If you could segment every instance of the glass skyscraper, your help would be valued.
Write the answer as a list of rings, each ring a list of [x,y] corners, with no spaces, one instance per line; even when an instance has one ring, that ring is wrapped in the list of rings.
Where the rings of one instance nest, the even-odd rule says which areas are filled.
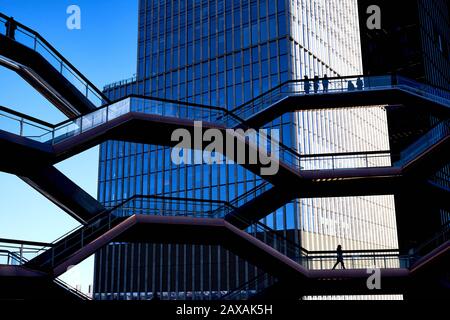
[[[137,75],[135,79],[107,86],[105,91],[111,99],[117,99],[132,93],[223,107],[232,109],[289,80],[318,76],[342,76],[362,73],[357,0],[198,0],[176,1],[141,0],[139,11],[139,33]],[[96,255],[94,291],[97,299],[150,298],[155,291],[164,299],[208,299],[235,288],[255,276],[257,269],[224,249],[214,246],[112,243]],[[238,165],[196,165],[176,166],[171,161],[169,148],[111,141],[100,146],[99,200],[108,205],[117,204],[135,194],[156,194],[230,201],[264,181]],[[398,248],[393,196],[381,196],[313,199],[297,199],[262,220],[268,226],[286,233],[307,250],[334,250],[338,243],[346,249],[367,249]],[[280,130],[282,142],[303,154],[315,154],[341,152],[389,150],[386,114],[382,105],[362,108],[311,111],[286,114],[266,125]]]
[[[403,0],[394,2],[387,0],[358,0],[359,10],[361,17],[359,26],[363,26],[367,23],[364,15],[369,5],[378,5],[383,13],[381,30],[361,30],[361,36],[364,73],[368,75],[393,72],[446,90],[450,90],[450,2],[446,0]],[[395,154],[423,135],[423,128],[431,128],[441,121],[440,117],[432,116],[426,109],[412,113],[399,110],[391,110],[388,115],[391,131],[391,151]],[[446,188],[450,188],[450,164],[448,164],[435,173],[431,178],[433,182]],[[412,206],[410,199],[411,195],[406,195],[402,198],[397,197],[397,202],[404,211],[412,210],[408,206],[409,204],[418,211],[418,205],[416,201]],[[450,219],[450,212],[446,209],[439,208],[442,224],[448,223]],[[427,210],[430,215],[437,215],[428,203],[423,203],[423,210]],[[410,221],[408,227],[413,230]]]

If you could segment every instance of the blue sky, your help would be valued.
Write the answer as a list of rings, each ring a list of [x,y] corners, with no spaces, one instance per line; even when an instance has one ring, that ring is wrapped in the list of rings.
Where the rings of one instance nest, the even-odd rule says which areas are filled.
[[[45,38],[94,84],[101,89],[106,84],[131,77],[136,71],[137,28],[138,0],[104,0],[100,1],[84,0],[42,0],[38,1],[22,0],[0,0],[0,11],[37,31]],[[67,232],[78,226],[77,222],[15,176],[0,173],[0,238],[25,239],[33,241],[51,242]],[[65,119],[62,114],[15,73],[0,66],[0,105],[25,113],[52,123],[56,123]],[[95,197],[97,193],[97,178],[98,148],[94,148],[56,166],[85,190]],[[92,281],[93,258],[91,258],[64,275],[63,279],[74,285],[81,285],[84,292]],[[81,10],[81,30],[69,30],[66,26],[66,21],[69,16],[66,12],[69,5],[78,5]]]

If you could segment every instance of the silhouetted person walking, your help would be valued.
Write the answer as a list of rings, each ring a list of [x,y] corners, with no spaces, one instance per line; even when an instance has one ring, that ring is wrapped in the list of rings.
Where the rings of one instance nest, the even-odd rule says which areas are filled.
[[[329,81],[327,75],[325,74],[323,79],[322,82],[323,88],[323,92],[327,93],[328,91],[329,85]]]
[[[363,80],[359,77],[357,79],[356,86],[357,84],[357,89],[359,90],[363,90],[363,86],[364,86]]]
[[[5,25],[6,27],[6,36],[13,40],[15,40],[15,34],[17,27],[17,25],[13,17],[12,17],[8,19]]]
[[[320,77],[316,76],[314,78],[314,93],[318,93],[319,89],[319,78]]]
[[[304,82],[304,90],[307,95],[308,93],[309,95],[311,86],[308,76],[305,76],[304,79],[305,79]]]
[[[345,267],[343,259],[343,255],[342,246],[340,245],[339,244],[336,251],[337,255],[337,261],[334,266],[333,269],[333,270],[338,266],[336,265],[341,264],[342,269],[345,269]]]

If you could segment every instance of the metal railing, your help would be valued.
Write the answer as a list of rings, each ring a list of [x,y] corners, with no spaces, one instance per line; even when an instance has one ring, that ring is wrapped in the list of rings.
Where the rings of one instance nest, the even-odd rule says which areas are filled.
[[[229,113],[226,109],[176,101],[135,95],[131,95],[124,98],[103,106],[90,113],[52,125],[4,107],[0,108],[0,115],[3,119],[1,128],[7,130],[14,127],[13,133],[32,139],[39,142],[50,144],[56,144],[65,140],[81,134],[126,114],[132,112],[150,114],[167,117],[171,117],[197,121],[216,123],[220,118],[220,123],[232,127],[242,123],[242,120]],[[25,135],[32,128],[36,128],[37,132],[32,135]]]
[[[391,153],[387,150],[381,150],[379,151],[373,151],[351,152],[305,155],[301,155],[300,160],[300,165],[303,170],[333,170],[340,169],[359,168],[382,167],[391,167]]]
[[[50,44],[40,34],[28,27],[14,20],[14,23],[17,28],[15,34],[14,40],[40,54],[45,59],[63,76],[87,98],[93,104],[98,107],[102,105],[104,101],[109,101],[109,99],[94,85]],[[10,18],[4,14],[0,12],[0,33],[6,34],[6,24]]]
[[[54,242],[52,247],[28,263],[32,266],[45,269],[51,269],[58,263],[64,260],[68,255],[81,248],[92,240],[101,235],[128,217],[136,214],[141,215],[184,216],[216,219],[234,211],[235,207],[224,201],[218,201],[157,196],[134,196],[120,204],[110,208],[105,212],[90,220],[86,226],[81,226]],[[302,248],[285,238],[282,233],[274,230],[259,222],[257,222],[247,229],[248,232],[281,252],[298,261],[302,253]],[[244,217],[236,216],[240,221],[247,222]]]
[[[106,123],[130,112],[142,113],[187,120],[217,123],[217,119],[223,119],[228,128],[240,123],[240,120],[229,114],[225,109],[207,106],[154,98],[134,95],[130,96],[103,107],[93,112],[69,121],[64,122],[56,126],[54,130],[53,136],[48,138],[54,144],[88,131],[98,126]]]
[[[52,246],[50,244],[20,240],[4,239],[0,239],[0,265],[22,265],[27,261],[37,256]]]
[[[120,87],[127,85],[136,83],[137,81],[137,76],[136,74],[132,76],[132,77],[118,81],[108,84],[104,86],[104,91],[106,91],[111,90],[115,88]]]
[[[85,226],[78,228],[67,236],[53,244],[45,253],[29,262],[32,266],[48,269],[63,261],[75,251],[82,248],[86,244],[100,236],[125,219],[133,215],[190,216],[215,219],[220,217],[226,212],[231,212],[236,209],[227,202],[196,199],[154,196],[134,196],[93,219]],[[291,259],[309,269],[331,269],[336,261],[336,251],[308,251],[284,236],[283,232],[274,230],[260,222],[249,224],[245,217],[236,215],[237,221],[246,222],[250,225],[245,231],[277,250]],[[413,255],[400,256],[398,250],[358,250],[344,251],[344,262],[349,269],[376,267],[381,268],[408,268],[417,252]],[[218,217],[218,212],[222,214]]]
[[[265,192],[272,188],[272,184],[268,182],[264,181],[260,183],[260,184],[253,188],[240,195],[231,201],[230,204],[233,207],[237,208],[247,203],[251,200],[255,199],[256,197],[261,195]],[[219,211],[218,214],[220,214]]]
[[[396,86],[401,89],[408,92],[416,95],[426,99],[432,102],[437,102],[443,105],[450,106],[450,92],[447,90],[413,80],[402,76],[397,76],[397,82]]]
[[[35,249],[26,249],[18,247],[8,246],[2,245],[0,248],[0,265],[12,265],[19,266],[24,264],[24,263],[29,260],[24,257],[26,256],[37,256],[40,251]]]
[[[232,213],[238,208],[228,202],[207,200],[178,198],[160,196],[135,196],[118,207],[113,210],[113,214],[119,217],[128,217],[136,214],[170,216],[180,216],[219,219],[223,218],[227,215]],[[250,234],[296,261],[299,261],[303,255],[304,249],[294,242],[287,239],[282,232],[277,231],[260,222],[254,222],[247,220],[243,215],[233,215],[234,220],[250,225],[245,231]],[[261,188],[259,186],[254,189],[260,192]],[[254,192],[252,189],[249,194]]]
[[[0,129],[38,142],[45,143],[47,137],[52,135],[53,125],[28,116],[10,109],[0,106]]]
[[[225,109],[180,102],[131,95],[126,98],[100,108],[93,112],[83,116],[54,125],[46,123],[0,106],[0,128],[18,135],[43,143],[54,145],[65,141],[131,112],[134,112],[200,121],[205,121],[222,125],[226,127],[232,127],[244,125],[243,121],[231,114]],[[254,144],[267,147],[266,152],[272,154],[273,159],[286,164],[295,170],[336,169],[349,168],[360,168],[380,166],[390,166],[390,156],[389,151],[371,151],[329,154],[307,155],[302,155],[279,142],[274,151],[269,148],[271,137],[255,131]]]
[[[213,214],[216,208],[222,206],[225,202],[219,201],[156,196],[138,196],[136,195],[115,206],[107,207],[107,211],[100,214],[88,221],[86,225],[79,226],[67,234],[61,237],[53,243],[51,248],[47,250],[42,254],[34,259],[29,261],[29,265],[41,269],[48,270],[53,268],[75,251],[81,249],[92,240],[100,236],[127,218],[133,215],[153,215],[176,216],[188,216],[207,217],[214,218]]]
[[[407,255],[400,255],[398,250],[382,249],[380,250],[355,250],[343,251],[343,261],[346,269],[365,269],[373,267],[378,268],[410,268],[411,257]],[[317,270],[332,269],[335,265],[337,261],[337,255],[336,251],[307,251],[305,255],[302,259],[302,265],[306,268],[312,270]],[[337,268],[341,267],[340,263]]]
[[[323,95],[341,93],[348,93],[362,91],[368,91],[392,89],[400,89],[429,100],[446,106],[450,106],[450,92],[446,90],[433,87],[404,77],[391,75],[375,76],[369,76],[357,75],[355,76],[334,77],[326,78],[291,80],[287,81],[277,86],[255,98],[231,110],[231,112],[243,119],[247,120],[277,103],[288,97],[303,95]]]
[[[41,253],[43,249],[37,249],[24,244],[14,246],[8,246],[2,245],[0,248],[0,265],[18,266],[27,264],[29,260]],[[54,283],[69,292],[70,292],[78,297],[83,300],[91,300],[92,298],[81,291],[75,288],[64,281],[58,278],[52,280]]]
[[[218,300],[232,301],[233,300],[245,300],[256,294],[269,287],[277,282],[276,278],[266,273],[261,273],[250,280],[241,285],[234,289],[227,292],[220,296]]]
[[[410,254],[414,262],[418,260],[421,257],[429,253],[441,245],[450,240],[450,221],[447,221],[441,228],[438,232],[429,239],[420,245],[410,250]]]
[[[40,124],[35,124],[22,117],[14,117],[4,111],[0,115],[3,122],[10,122],[4,126],[12,128],[16,133],[41,142],[56,144],[88,131],[128,113],[135,112],[177,118],[214,123],[227,128],[233,128],[238,127],[248,129],[245,122],[245,113],[249,105],[263,106],[265,102],[278,101],[282,99],[277,92],[290,94],[305,85],[305,80],[288,82],[245,105],[235,109],[238,115],[221,108],[170,100],[133,95],[104,106],[91,113],[72,119],[50,127],[45,127]],[[293,149],[277,141],[274,146],[274,150],[268,150],[272,137],[256,131],[252,143],[267,147],[267,151],[274,158],[296,170],[308,170],[383,167],[391,167],[391,156],[389,151],[373,151],[309,155],[302,155]],[[393,76],[382,76],[380,77],[356,77],[330,78],[327,93],[341,90],[344,84],[353,81],[359,81],[363,83],[362,91],[372,88],[380,89],[396,83]],[[402,153],[402,161],[410,161],[423,148],[431,145],[448,133],[448,121],[438,126],[422,139]],[[250,113],[252,115],[258,111],[252,109]]]
[[[394,164],[400,166],[407,164],[418,156],[426,151],[450,135],[450,120],[446,119],[448,120],[441,121],[424,135],[417,140],[400,153],[400,159]]]

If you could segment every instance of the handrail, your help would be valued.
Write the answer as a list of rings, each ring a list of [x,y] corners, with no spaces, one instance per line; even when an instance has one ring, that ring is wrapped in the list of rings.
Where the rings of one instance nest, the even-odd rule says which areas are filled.
[[[145,101],[155,101],[165,103],[173,104],[179,107],[182,106],[197,107],[206,110],[213,110],[222,113],[227,117],[231,118],[245,128],[249,128],[248,127],[245,120],[238,116],[233,112],[221,107],[216,107],[199,104],[188,102],[144,96],[140,95],[132,94],[122,98],[118,99],[112,102],[106,104],[95,111],[85,115],[77,117],[73,119],[66,120],[58,124],[50,126],[55,131],[57,127],[61,127],[69,123],[73,123],[78,119],[84,119],[83,117],[90,114],[95,115],[97,111],[103,110],[108,107],[121,102],[125,102],[129,99],[139,99]],[[295,150],[279,142],[280,147],[283,152],[287,152],[287,155],[291,154],[294,158],[307,157],[315,157],[312,155],[301,155]],[[305,80],[291,80],[285,83],[292,83]],[[323,154],[322,156],[338,156],[338,154],[333,154]],[[329,78],[329,80],[336,79],[341,79],[350,78],[352,77],[342,77],[340,78]],[[376,154],[370,151],[365,154]],[[215,120],[221,121],[222,116]],[[292,164],[296,167],[296,162]],[[45,132],[43,136],[48,135]],[[382,151],[377,153],[383,153]],[[130,110],[126,112],[130,112]]]
[[[47,137],[50,133],[51,135],[48,139],[53,143],[55,139],[55,133],[58,130],[64,129],[64,126],[68,124],[74,123],[78,120],[82,120],[89,115],[96,115],[104,109],[108,115],[109,109],[108,108],[121,102],[125,102],[130,99],[129,103],[132,104],[131,99],[138,99],[146,101],[154,101],[168,103],[172,103],[178,106],[196,107],[207,110],[212,110],[217,111],[232,119],[242,127],[248,128],[244,120],[225,109],[220,107],[215,107],[209,106],[186,102],[181,102],[173,100],[163,99],[143,96],[132,94],[107,104],[90,113],[66,120],[58,124],[51,126],[49,131],[47,131],[37,138]],[[301,156],[298,152],[282,143],[281,141],[277,141],[281,150],[294,158],[300,158]],[[106,114],[106,119],[101,121],[110,121],[109,117]],[[269,141],[270,136],[265,136],[263,137]],[[132,112],[130,105],[128,112]],[[295,162],[289,164],[296,166]],[[219,120],[220,117],[214,120]]]
[[[90,224],[94,225],[99,222],[109,214],[110,215],[115,211],[125,206],[133,200],[152,199],[156,199],[166,201],[188,201],[196,203],[205,203],[209,204],[212,203],[220,205],[223,207],[229,208],[229,212],[236,209],[225,201],[200,199],[182,198],[172,197],[156,196],[152,195],[148,196],[143,196],[135,195],[115,206],[111,208],[91,219],[87,225],[80,226],[66,236],[63,236],[61,240],[56,240],[54,245],[48,250],[46,252],[52,251],[53,252],[59,248],[64,248],[63,252],[60,252],[56,255],[61,255],[61,254],[74,246],[74,245],[67,247],[67,243],[72,239],[76,239],[79,235],[77,233],[81,228],[91,227]],[[252,224],[260,228],[257,232],[266,232],[272,235],[274,239],[283,243],[286,248],[293,248],[296,253],[301,254],[302,248],[297,244],[287,239],[282,235],[276,231],[261,223],[257,222]],[[210,216],[212,218],[216,218],[215,214],[216,210],[214,210]],[[79,241],[83,241],[84,237],[83,232],[81,235],[82,239]],[[55,252],[52,255],[52,262],[55,256]],[[113,219],[121,218],[123,216],[117,216]],[[238,218],[242,221],[246,219],[242,217]],[[109,219],[109,225],[113,220]],[[131,209],[139,210],[139,208],[134,208]],[[152,211],[152,207],[147,209]],[[103,224],[98,226],[103,227]]]
[[[7,253],[15,256],[16,260],[21,263],[25,261],[24,255],[31,254],[34,256],[38,256],[42,252],[46,251],[53,247],[53,245],[49,243],[29,241],[24,240],[10,239],[0,238],[0,253]]]
[[[254,231],[249,230],[250,234],[257,233],[253,235],[264,234],[264,239],[267,234],[272,236],[267,239],[272,246],[277,250],[285,251],[288,257],[301,264],[313,262],[317,259],[327,259],[334,258],[336,251],[308,251],[296,243],[286,238],[277,231],[259,222],[251,224],[261,229]],[[350,260],[368,258],[369,260],[382,258],[385,263],[392,257],[405,261],[405,257],[399,256],[399,249],[376,249],[374,250],[347,250],[342,253],[353,254],[353,256],[345,258]],[[122,204],[126,204],[135,199],[153,199],[183,201],[191,201],[203,203],[213,203],[220,204],[233,210],[229,203],[222,201],[199,199],[184,198],[157,196],[140,196],[136,195],[122,202]],[[81,238],[74,243],[70,244],[70,236],[65,239],[63,244],[54,247],[49,250],[56,250],[59,246],[62,251],[58,252],[53,251],[52,258],[46,258],[45,263],[54,263],[54,258],[63,254],[72,248],[79,245],[83,246],[83,240],[85,236],[82,232]],[[120,215],[108,220],[103,220],[102,224],[97,227],[102,228],[108,225],[111,227],[111,222],[124,217]],[[107,211],[113,211],[121,207],[118,205]],[[245,217],[237,216],[241,221],[245,221]],[[89,234],[90,236],[97,232],[93,229]],[[411,257],[407,256],[407,262]],[[323,256],[313,256],[319,254]],[[320,260],[322,264],[325,261]],[[291,255],[293,252],[294,256]],[[137,209],[133,207],[132,209]],[[152,208],[147,209],[152,210]],[[101,220],[96,222],[101,222]]]
[[[435,89],[435,86],[428,84],[412,80],[403,76],[392,74],[386,75],[360,75],[340,76],[324,78],[316,78],[300,79],[288,80],[276,86],[252,99],[247,101],[236,107],[230,110],[233,113],[238,113],[247,106],[269,95],[279,89],[289,84],[296,84],[308,82],[312,84],[315,80],[321,82],[325,79],[329,81],[338,80],[342,80],[358,78],[364,79],[365,78],[371,78],[390,77],[393,84],[394,84],[399,80],[407,79],[409,82],[414,83],[420,86],[427,86]],[[447,93],[450,97],[450,91],[441,87],[436,87],[441,91]]]
[[[64,287],[66,290],[71,292],[75,294],[81,298],[87,300],[92,300],[92,298],[75,288],[70,285],[64,281],[58,278],[54,278],[56,279],[53,279],[53,282],[60,286]],[[22,263],[25,263],[29,261],[28,259],[22,256],[22,257],[13,252],[6,250],[0,250],[0,253],[6,253]]]
[[[232,109],[231,112],[235,113],[237,111],[245,107],[246,105],[251,104],[256,101],[264,97],[288,84],[293,83],[302,83],[307,81],[312,82],[317,81],[317,80],[321,81],[325,78],[320,78],[316,79],[312,78],[307,78],[309,79],[302,79],[288,80],[279,84],[278,85],[250,100],[245,102],[238,106]],[[332,80],[342,80],[355,78],[360,77],[366,77],[368,76],[360,75],[355,75],[351,76],[343,76],[329,77],[325,79]],[[385,75],[379,75],[382,76],[387,76]],[[375,77],[371,75],[370,77]]]
[[[400,159],[395,163],[398,165],[403,165],[410,162],[414,158],[423,153],[429,148],[446,137],[450,135],[450,119],[446,119],[441,121],[434,125],[431,129],[410,145],[400,153]]]
[[[206,110],[210,110],[219,111],[229,115],[234,118],[239,122],[243,122],[244,120],[228,111],[228,110],[222,107],[212,106],[183,101],[181,101],[170,99],[148,96],[141,95],[132,93],[126,96],[109,102],[103,105],[95,110],[75,117],[70,119],[65,120],[59,123],[54,125],[55,128],[73,122],[78,119],[90,114],[106,108],[117,103],[133,98],[149,101],[154,101],[166,103],[170,103],[188,107],[192,107],[201,108]]]
[[[347,152],[316,154],[301,154],[280,142],[278,142],[282,153],[286,158],[281,157],[281,160],[286,162],[296,168],[300,165],[300,161],[304,159],[322,157],[334,157],[330,160],[349,160],[347,159],[336,159],[336,157],[345,156],[358,156],[356,155],[367,156],[381,154],[389,154],[389,151],[375,151],[353,152]],[[46,138],[43,143],[49,143],[48,138],[51,142],[55,141],[60,142],[59,137],[63,140],[72,136],[72,132],[67,135],[63,133],[56,135],[59,130],[66,131],[65,125],[74,123],[79,119],[85,119],[86,115],[75,118],[76,119],[66,120],[56,125],[49,125],[48,129],[38,128],[44,132],[41,136],[37,136],[39,141],[44,137]],[[224,109],[219,107],[213,107],[207,106],[184,102],[179,103],[173,100],[162,99],[135,95],[130,95],[123,99],[120,99],[112,103],[113,104],[122,102],[127,103],[126,100],[135,98],[144,100],[145,101],[159,101],[163,102],[174,103],[178,106],[190,106],[214,110],[228,115],[243,125],[243,120],[235,116]],[[100,124],[112,119],[103,113],[98,116],[101,117]],[[90,118],[85,121],[93,121],[91,126],[88,125],[87,131],[99,124]],[[112,104],[107,104],[93,112],[94,116],[104,108],[108,108]],[[132,112],[131,107],[126,104],[125,109],[126,112]],[[22,128],[23,124],[20,119],[12,119],[20,122]],[[10,109],[4,108],[4,112],[10,112]],[[26,117],[31,121],[36,120],[31,117]],[[119,106],[119,113],[123,111],[121,106]],[[23,116],[19,113],[12,113],[18,116]],[[261,137],[269,140],[269,136],[265,137]],[[82,123],[76,125],[83,127]],[[31,124],[25,123],[25,125],[33,125]],[[366,165],[369,163],[367,158]],[[75,129],[76,133],[73,134],[79,134]],[[108,111],[113,113],[116,111]]]
[[[17,244],[22,245],[35,246],[50,247],[53,245],[50,243],[38,242],[22,240],[10,239],[0,238],[0,243]]]
[[[419,253],[425,248],[429,245],[436,242],[436,240],[440,240],[440,238],[448,234],[448,238],[450,241],[450,221],[448,221],[443,225],[442,225],[440,230],[439,231],[435,233],[435,235],[431,237],[427,240],[418,246],[414,248],[412,248],[413,252],[413,255]]]
[[[82,247],[86,237],[92,236],[100,230],[106,227],[109,229],[118,220],[126,217],[121,211],[116,215],[112,214],[117,210],[119,210],[127,204],[136,199],[156,199],[164,201],[174,201],[194,203],[202,203],[222,205],[227,202],[217,200],[195,199],[158,196],[138,196],[136,195],[124,201],[120,204],[113,207],[93,217],[87,225],[82,225],[75,229],[67,235],[60,238],[60,240],[56,240],[54,245],[42,255],[35,258],[36,260],[30,262],[34,267],[34,263],[38,263],[38,266],[43,267],[48,264],[53,265],[56,258],[64,254],[73,248],[80,246]],[[126,209],[132,209],[139,212],[139,208],[132,207],[134,208],[123,208]],[[152,208],[148,208],[148,210],[155,210]],[[81,234],[77,233],[81,229]],[[42,262],[38,261],[44,259]]]
[[[209,203],[226,205],[229,202],[222,200],[213,200],[197,198],[178,197],[159,195],[134,195],[129,198],[120,203],[121,204],[116,205],[107,211],[113,211],[119,208],[124,206],[127,203],[137,199],[156,199],[160,200],[179,201],[188,201],[200,203]]]
[[[263,281],[271,277],[271,276],[266,273],[262,273],[258,275],[249,280],[242,284],[232,290],[231,290],[224,295],[220,296],[219,300],[229,300],[234,298],[234,296],[239,295],[241,291],[246,291],[245,289],[249,287],[253,284],[259,283],[261,280]]]
[[[126,79],[121,80],[110,83],[104,86],[104,90],[110,90],[121,86],[130,84],[138,82],[137,81],[137,76],[135,73],[135,75]]]
[[[92,298],[81,291],[73,287],[66,282],[58,278],[55,278],[53,281],[57,284],[63,287],[64,287],[64,289],[71,292],[81,298],[85,300],[92,300]]]
[[[37,123],[50,129],[54,129],[56,126],[52,124],[47,122],[33,117],[17,111],[11,109],[0,105],[0,111],[2,111],[27,120],[30,121]]]
[[[156,199],[172,201],[193,201],[201,203],[213,203],[225,205],[228,202],[218,200],[196,199],[185,198],[169,197],[154,195],[133,195],[133,196],[112,207],[108,208],[104,211],[98,214],[91,218],[83,224],[69,231],[52,242],[51,246],[52,248],[56,247],[58,243],[62,241],[66,241],[78,231],[92,224],[97,222],[98,220],[107,216],[113,212],[123,207],[128,203],[133,201],[137,199]]]
[[[80,225],[64,234],[50,244],[53,246],[60,241],[66,238],[70,235],[83,228],[87,226],[101,218],[106,216],[112,212],[124,206],[128,203],[134,200],[139,199],[158,199],[169,200],[186,201],[190,200],[198,202],[211,203],[226,204],[226,201],[215,200],[199,199],[182,198],[161,196],[155,195],[134,195],[129,198],[124,200],[118,204],[111,207],[107,207],[105,211],[99,213],[85,222],[85,223]]]
[[[391,151],[389,150],[378,150],[374,151],[365,151],[345,152],[328,153],[310,154],[301,154],[300,156],[303,158],[308,158],[329,157],[349,156],[366,155],[374,155],[391,153]]]
[[[375,249],[373,250],[367,249],[365,250],[342,250],[343,255],[344,254],[357,254],[376,253],[394,253],[400,251],[397,249]],[[328,251],[330,250],[318,250],[320,251],[314,250],[309,250],[305,249],[305,251],[308,255],[323,254],[336,254],[336,250]]]
[[[70,119],[65,120],[55,124],[48,123],[25,114],[16,111],[5,107],[0,106],[0,110],[7,112],[34,122],[36,122],[53,129],[75,121],[76,120],[85,116],[99,111],[117,103],[124,101],[131,98],[135,98],[150,101],[155,101],[175,104],[183,106],[192,107],[196,107],[201,108],[207,110],[213,110],[222,112],[226,114],[235,119],[240,123],[244,122],[244,120],[222,107],[211,106],[188,102],[161,98],[155,97],[146,96],[135,94],[130,94],[126,96],[112,101],[111,101],[92,111],[75,117]]]
[[[100,90],[88,79],[73,65],[57,50],[44,38],[40,34],[34,30],[19,22],[14,19],[14,23],[20,28],[26,31],[35,37],[50,50],[52,54],[53,54],[58,58],[68,67],[80,78],[86,83],[88,87],[95,91],[95,93],[99,95],[99,97],[109,102],[109,98]],[[11,18],[0,12],[0,17],[6,21],[7,21]]]
[[[271,185],[269,182],[265,181],[264,182],[251,189],[240,195],[231,201],[230,200],[230,205],[235,206],[243,199],[247,198],[250,195],[264,189],[270,185]]]

